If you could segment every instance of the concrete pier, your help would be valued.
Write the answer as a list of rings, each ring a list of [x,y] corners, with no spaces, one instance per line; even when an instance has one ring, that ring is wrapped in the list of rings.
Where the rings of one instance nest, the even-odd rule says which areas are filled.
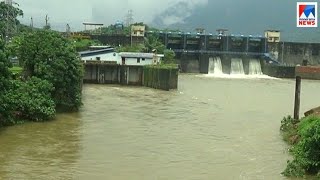
[[[88,61],[84,63],[85,74],[84,72],[84,80],[83,78],[84,83],[106,84],[112,84],[133,85],[142,85],[143,66],[133,66],[121,65],[110,63],[105,63],[102,61]]]
[[[110,63],[105,63],[102,61],[88,61],[84,63],[84,67],[85,71],[83,81],[84,83],[101,84],[118,84],[125,85],[144,86],[164,90],[177,89],[178,77],[178,67],[173,68],[165,66],[149,66],[125,65],[121,65]]]

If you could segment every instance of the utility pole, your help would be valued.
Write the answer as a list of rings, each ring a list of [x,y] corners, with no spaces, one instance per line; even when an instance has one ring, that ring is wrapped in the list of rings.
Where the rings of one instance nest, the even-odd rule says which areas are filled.
[[[45,20],[45,29],[50,29],[49,19],[48,15],[46,15]]]
[[[69,24],[67,24],[66,27],[66,36],[69,37],[70,37],[71,31]]]
[[[282,42],[282,54],[281,52],[282,59],[281,57],[282,61],[282,64],[284,64],[284,42]]]
[[[301,78],[300,76],[296,76],[296,80],[295,93],[294,111],[294,118],[295,120],[299,120],[300,105],[300,101],[301,85]]]
[[[33,17],[31,17],[30,27],[32,30],[34,26],[33,23]]]

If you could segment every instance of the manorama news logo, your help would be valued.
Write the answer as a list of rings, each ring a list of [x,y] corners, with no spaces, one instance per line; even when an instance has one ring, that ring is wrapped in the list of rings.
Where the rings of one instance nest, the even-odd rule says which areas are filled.
[[[297,2],[297,27],[317,27],[318,25],[317,3],[318,2]]]

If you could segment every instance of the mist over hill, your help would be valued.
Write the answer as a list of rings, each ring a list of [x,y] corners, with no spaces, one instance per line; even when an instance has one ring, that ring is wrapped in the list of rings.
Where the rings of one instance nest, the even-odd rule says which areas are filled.
[[[205,28],[207,32],[215,33],[215,30],[219,28],[224,28],[229,29],[229,33],[233,34],[256,35],[263,35],[264,30],[271,29],[276,29],[282,31],[281,38],[286,41],[316,42],[320,42],[320,32],[319,28],[296,28],[296,1],[288,0],[284,0],[280,1],[276,0],[270,0],[266,1],[258,0],[243,0],[239,1],[229,0],[220,1],[216,0],[210,0],[206,6],[197,6],[192,11],[187,8],[186,4],[182,3],[178,3],[168,8],[160,14],[155,17],[151,25],[158,27],[166,27],[175,29],[179,28],[185,31],[194,31],[195,28],[200,27]]]
[[[264,30],[269,29],[277,29],[282,31],[282,39],[288,41],[320,42],[320,32],[319,28],[296,28],[296,2],[299,0],[160,0],[119,0],[115,1],[97,0],[57,0],[53,1],[33,0],[15,0],[24,12],[24,16],[20,18],[21,22],[27,25],[30,25],[30,18],[33,17],[33,24],[37,27],[43,27],[45,23],[45,16],[49,15],[49,22],[54,30],[66,31],[66,24],[70,25],[72,31],[84,30],[83,22],[89,22],[102,23],[107,26],[118,21],[126,22],[128,10],[133,10],[133,16],[134,22],[143,22],[149,25],[163,29],[167,28],[180,29],[184,31],[194,31],[195,28],[200,27],[205,28],[207,32],[215,33],[215,30],[219,28],[228,28],[231,34],[257,35],[263,35]]]

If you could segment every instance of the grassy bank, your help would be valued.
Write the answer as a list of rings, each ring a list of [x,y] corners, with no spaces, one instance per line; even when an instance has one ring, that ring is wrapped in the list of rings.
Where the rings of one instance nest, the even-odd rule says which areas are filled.
[[[303,118],[299,120],[295,120],[289,116],[284,118],[281,122],[281,130],[283,138],[287,143],[291,145],[289,151],[293,157],[293,160],[289,161],[286,168],[282,174],[289,177],[302,177],[308,175],[314,176],[320,178],[320,121],[320,117],[316,116],[310,116]]]
[[[23,68],[18,66],[14,66],[14,67],[8,69],[14,74],[18,74],[22,72],[23,70]]]

